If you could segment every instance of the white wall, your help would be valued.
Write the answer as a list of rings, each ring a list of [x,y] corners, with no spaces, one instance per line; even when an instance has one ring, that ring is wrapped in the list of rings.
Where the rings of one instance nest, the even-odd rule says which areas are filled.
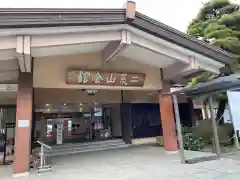
[[[54,56],[38,58],[34,58],[33,81],[34,87],[43,88],[55,88],[72,89],[76,88],[103,89],[135,89],[142,90],[140,89],[151,90],[160,90],[162,87],[160,69],[155,67],[143,64],[136,61],[132,60],[122,57],[117,57],[114,61],[107,64],[103,64],[101,58],[101,53],[90,53],[88,54],[68,55],[62,56]],[[129,87],[107,86],[102,86],[70,85],[66,84],[66,73],[68,68],[79,68],[103,70],[108,71],[140,73],[145,73],[146,77],[143,87]]]

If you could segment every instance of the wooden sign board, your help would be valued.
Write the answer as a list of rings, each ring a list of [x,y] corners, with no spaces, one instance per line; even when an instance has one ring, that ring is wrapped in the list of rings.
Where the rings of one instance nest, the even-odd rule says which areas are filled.
[[[145,78],[145,74],[141,73],[137,73],[117,72],[108,72],[104,71],[88,70],[68,70],[67,73],[67,84],[76,84],[95,85],[114,86],[135,86],[140,87],[144,85]]]

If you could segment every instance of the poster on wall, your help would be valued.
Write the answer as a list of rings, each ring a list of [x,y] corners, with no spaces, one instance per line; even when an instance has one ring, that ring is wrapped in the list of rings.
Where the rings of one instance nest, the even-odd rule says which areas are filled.
[[[228,100],[231,114],[232,116],[232,121],[234,125],[235,130],[236,130],[240,131],[240,91],[227,91]]]

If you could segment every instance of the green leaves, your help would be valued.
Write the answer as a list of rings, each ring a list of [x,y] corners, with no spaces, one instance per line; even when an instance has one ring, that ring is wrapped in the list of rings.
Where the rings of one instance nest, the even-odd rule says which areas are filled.
[[[230,4],[226,6],[221,8],[220,11],[220,15],[229,14],[230,14],[237,11],[238,9],[239,11],[239,6],[235,4]]]
[[[233,3],[229,0],[209,0],[209,2],[205,3],[199,11],[197,17],[193,19],[188,28],[187,33],[196,37],[212,44],[218,46],[227,51],[234,54],[239,55],[239,59],[237,59],[230,65],[221,69],[221,72],[227,75],[236,72],[240,70],[240,13],[239,8],[240,10],[240,5]],[[192,85],[210,80],[212,76],[210,73],[202,73],[201,75],[193,78],[190,83]]]
[[[234,29],[232,30],[236,30],[240,31],[240,11],[236,11],[238,12],[234,12],[230,14],[224,15],[218,20],[219,24],[222,24],[228,27]]]
[[[213,74],[206,72],[201,73],[199,76],[192,78],[192,79],[190,83],[191,86],[193,86],[197,84],[198,83],[205,82],[211,79],[212,75]]]
[[[204,35],[204,29],[205,27],[203,26],[203,22],[201,21],[194,23],[190,26],[189,27],[187,31],[187,33],[193,35],[195,37],[200,38],[198,37],[203,37]]]
[[[227,6],[231,4],[229,0],[212,0],[209,6],[212,6],[210,7],[216,9],[225,8],[223,7]]]
[[[207,39],[211,38],[215,38],[216,39],[221,38],[225,38],[231,36],[232,36],[233,32],[233,30],[229,28],[228,29],[225,25],[221,25],[216,23],[209,23],[209,24],[204,30],[204,37],[209,38]]]
[[[204,142],[202,138],[200,137],[198,137],[192,134],[192,133],[188,133],[183,136],[183,141],[184,149],[187,150],[195,151],[199,151],[203,149],[204,149]]]
[[[226,6],[232,5],[231,4],[229,0],[212,0],[212,1],[210,0],[209,2],[205,3],[201,9],[200,10],[197,16],[197,19],[201,20],[205,20],[204,21],[208,19],[215,18],[219,17],[224,10],[226,10]],[[223,9],[222,11],[220,10]]]
[[[225,38],[220,38],[215,40],[214,43],[216,45],[222,48],[235,54],[240,54],[240,42],[239,38],[235,37],[227,37]]]

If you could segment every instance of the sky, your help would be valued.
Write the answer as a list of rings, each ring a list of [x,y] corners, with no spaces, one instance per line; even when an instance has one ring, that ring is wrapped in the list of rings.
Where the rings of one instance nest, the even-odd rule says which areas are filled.
[[[205,0],[134,0],[136,3],[137,10],[142,13],[150,17],[162,22],[179,30],[185,32],[187,27],[189,23],[197,14],[202,4]],[[0,7],[3,8],[122,8],[126,0],[1,0]]]

